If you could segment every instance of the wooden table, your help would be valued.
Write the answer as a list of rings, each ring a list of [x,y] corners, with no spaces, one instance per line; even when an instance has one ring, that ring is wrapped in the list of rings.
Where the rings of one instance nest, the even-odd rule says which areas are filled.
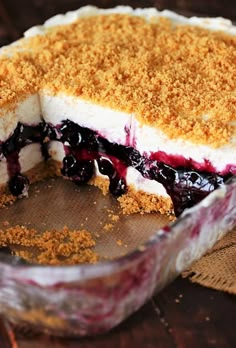
[[[107,334],[98,337],[66,340],[41,335],[32,337],[27,333],[23,333],[0,320],[0,348],[28,348],[61,347],[73,348],[77,347],[84,348],[119,348],[152,348],[156,347],[165,348],[203,348],[207,347],[228,348],[236,347],[236,297],[192,284],[188,280],[179,278],[157,295],[141,309],[118,327]],[[9,0],[0,1],[0,45],[6,44],[21,36],[22,32],[31,26],[42,23],[47,18],[57,13],[75,9],[82,5],[87,1],[63,0],[33,0],[23,0],[19,1]],[[128,3],[134,6],[156,6],[161,9],[167,8],[185,12],[194,11],[201,14],[206,14],[215,16],[222,15],[236,20],[236,5],[235,0],[207,1],[202,0],[188,1],[157,0],[139,1],[134,0]],[[104,7],[125,3],[121,1],[103,1],[89,1]]]

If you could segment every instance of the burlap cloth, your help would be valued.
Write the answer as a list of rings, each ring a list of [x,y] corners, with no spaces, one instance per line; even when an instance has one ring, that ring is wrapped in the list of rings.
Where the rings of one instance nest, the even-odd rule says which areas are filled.
[[[232,294],[236,294],[236,227],[234,230],[228,233],[225,237],[218,241],[212,249],[203,257],[192,265],[191,268],[186,271],[181,275],[184,277],[189,277],[192,282],[200,284],[205,286],[211,288],[218,290],[225,291]]]

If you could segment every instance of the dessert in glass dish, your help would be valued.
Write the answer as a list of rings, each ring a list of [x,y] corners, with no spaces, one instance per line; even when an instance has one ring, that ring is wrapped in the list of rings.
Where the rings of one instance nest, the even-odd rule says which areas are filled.
[[[186,18],[169,11],[160,12],[155,9],[133,9],[127,6],[105,10],[87,6],[76,11],[53,17],[40,26],[29,29],[23,38],[1,50],[0,147],[0,184],[3,198],[27,196],[29,184],[52,175],[61,175],[80,185],[88,182],[117,197],[124,212],[158,212],[179,217],[174,224],[158,230],[146,244],[134,252],[116,260],[95,265],[63,267],[17,265],[15,269],[3,261],[2,271],[6,289],[9,278],[6,272],[9,268],[15,291],[11,298],[2,291],[3,312],[10,313],[11,320],[35,323],[55,334],[86,334],[107,330],[139,307],[150,296],[202,254],[222,235],[235,224],[236,189],[234,177],[236,170],[236,111],[235,88],[236,82],[235,63],[236,30],[230,21],[220,18]],[[22,299],[19,311],[9,310],[15,298],[24,283],[24,292],[33,299],[30,311]],[[56,288],[61,296],[61,303],[55,295],[56,303],[50,295]],[[46,319],[51,315],[55,320],[52,326]],[[104,313],[97,314],[103,303]],[[84,295],[89,299],[83,304]],[[81,302],[76,296],[79,291]],[[68,295],[74,291],[74,298]]]

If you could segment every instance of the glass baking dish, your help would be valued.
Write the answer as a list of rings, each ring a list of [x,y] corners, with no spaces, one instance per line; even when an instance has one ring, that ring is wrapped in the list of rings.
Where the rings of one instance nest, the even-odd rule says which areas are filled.
[[[163,288],[194,261],[201,257],[220,238],[236,225],[236,178],[234,177],[223,187],[214,191],[201,202],[192,208],[185,211],[175,222],[169,223],[157,214],[134,215],[117,222],[117,231],[104,233],[101,244],[98,249],[104,246],[108,260],[95,264],[67,266],[44,266],[25,264],[21,259],[0,252],[0,313],[8,320],[18,325],[29,327],[34,330],[60,336],[79,336],[96,334],[108,331],[141,307],[156,292]],[[99,224],[95,213],[101,214],[101,209],[114,207],[113,198],[108,197],[104,198],[100,192],[96,193],[96,188],[81,188],[78,193],[84,209],[75,210],[74,215],[79,216],[78,211],[82,214],[79,219],[94,220],[94,226]],[[30,198],[21,200],[8,209],[1,212],[0,221],[14,215],[18,219],[22,216],[27,207],[32,206],[36,216],[40,213],[40,204],[45,206],[45,201],[50,201],[50,192],[48,183],[39,184],[40,190],[41,203],[36,206],[37,194],[31,193]],[[63,209],[67,195],[71,196],[71,190],[75,187],[70,183],[63,183],[63,187],[70,187],[63,190],[60,186],[60,178],[59,183],[55,182],[56,188],[50,191],[56,194],[59,189],[62,208],[56,207],[54,221],[63,220]],[[115,243],[118,231],[127,242],[125,250]],[[53,221],[52,216],[44,214],[46,221]],[[92,197],[90,203],[86,201],[88,196]],[[91,214],[91,210],[96,205],[96,211]],[[37,185],[34,192],[40,191]],[[65,214],[71,209],[64,209]],[[44,217],[38,216],[38,221]]]

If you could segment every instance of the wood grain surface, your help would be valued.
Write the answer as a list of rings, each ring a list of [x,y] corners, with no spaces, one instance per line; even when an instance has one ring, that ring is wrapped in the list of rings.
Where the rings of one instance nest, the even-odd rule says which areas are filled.
[[[33,336],[28,332],[23,332],[9,325],[6,321],[0,320],[0,348],[41,348],[48,347],[61,348],[65,347],[72,348],[78,347],[83,348],[127,348],[131,347],[140,348],[203,348],[207,347],[228,348],[236,347],[236,297],[192,284],[188,280],[179,278],[157,295],[140,310],[119,326],[105,335],[89,338],[65,340],[44,335]],[[22,35],[23,31],[32,26],[41,23],[49,17],[53,15],[75,9],[87,3],[86,1],[64,0],[20,0],[2,0],[0,4],[0,46],[15,40]],[[222,0],[209,1],[199,0],[188,1],[184,0],[159,0],[151,0],[143,1],[133,0],[128,2],[100,0],[88,2],[103,7],[109,7],[120,4],[128,4],[135,7],[142,7],[155,6],[160,9],[166,8],[176,10],[182,13],[194,12],[198,14],[214,16],[224,16],[236,20],[236,1]]]

